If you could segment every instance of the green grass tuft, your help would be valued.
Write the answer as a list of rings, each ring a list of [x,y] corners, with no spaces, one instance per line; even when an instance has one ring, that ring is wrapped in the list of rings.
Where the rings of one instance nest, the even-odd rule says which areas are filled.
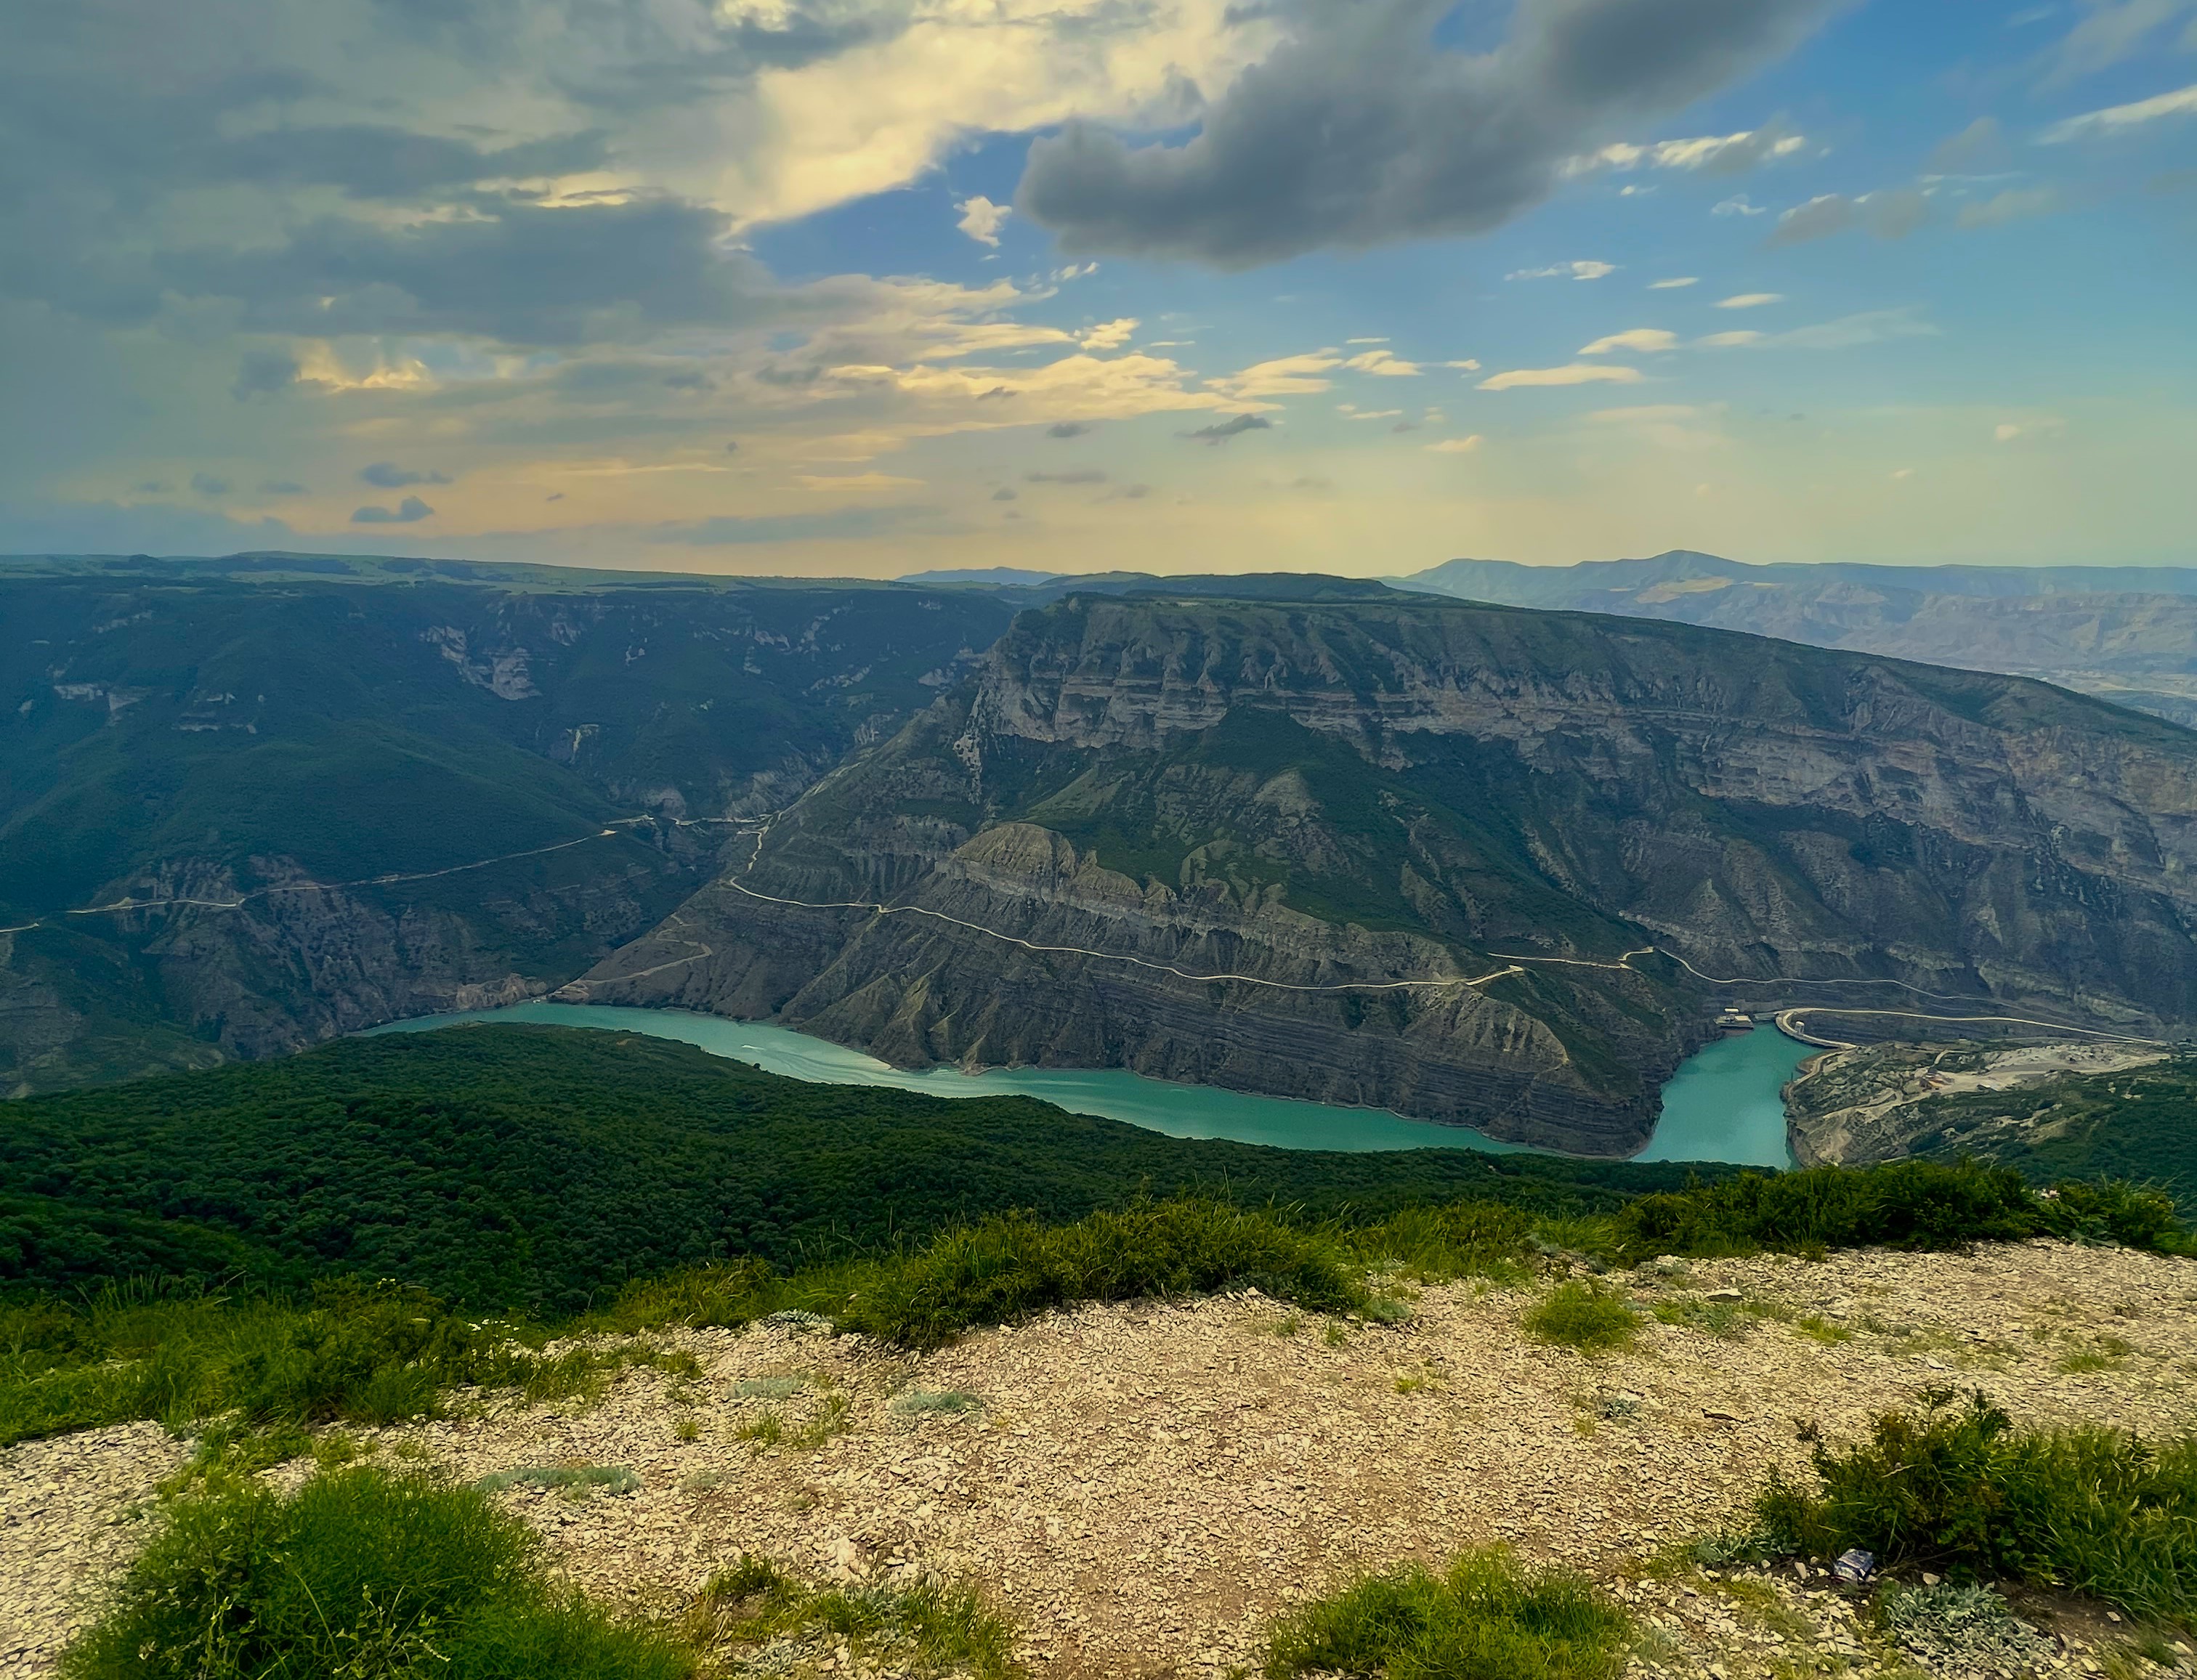
[[[237,1680],[305,1675],[376,1680],[432,1672],[448,1680],[516,1680],[554,1672],[563,1680],[685,1680],[695,1671],[692,1654],[656,1633],[621,1625],[549,1583],[538,1540],[523,1523],[498,1513],[480,1492],[365,1467],[322,1473],[287,1498],[248,1478],[171,1504],[163,1526],[122,1580],[101,1618],[62,1657],[61,1680]]]
[[[1529,1573],[1501,1547],[1464,1553],[1440,1574],[1419,1563],[1371,1577],[1314,1601],[1278,1623],[1271,1636],[1262,1673],[1270,1680],[1314,1673],[1380,1674],[1387,1680],[1611,1680],[1623,1670],[1630,1628],[1624,1613],[1578,1577],[1559,1571]]]
[[[780,1642],[842,1641],[855,1653],[925,1675],[958,1672],[984,1680],[1008,1680],[1020,1672],[1012,1661],[1013,1629],[972,1586],[923,1584],[903,1589],[866,1585],[821,1590],[810,1587],[766,1560],[744,1555],[735,1566],[712,1579],[687,1613],[684,1631],[696,1647],[711,1651],[775,1647]]]
[[[1965,1399],[1945,1389],[1927,1392],[1919,1416],[1893,1411],[1875,1419],[1869,1440],[1840,1452],[1815,1440],[1813,1491],[1776,1474],[1757,1504],[1764,1526],[1794,1551],[1829,1557],[1855,1546],[1873,1552],[1884,1566],[1924,1565],[1974,1579],[2016,1579],[2091,1596],[2142,1616],[2185,1619],[2197,1611],[2197,1435],[2154,1445],[2129,1433],[2095,1427],[2020,1431],[1978,1391]]]
[[[1637,1334],[1639,1318],[1622,1297],[1609,1287],[1589,1281],[1574,1279],[1560,1283],[1525,1314],[1522,1325],[1527,1334],[1547,1343],[1574,1347],[1585,1353],[1609,1352],[1628,1346]]]

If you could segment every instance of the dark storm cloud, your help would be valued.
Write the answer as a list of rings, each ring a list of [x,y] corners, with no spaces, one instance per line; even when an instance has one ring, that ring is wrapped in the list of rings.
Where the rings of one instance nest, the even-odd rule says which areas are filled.
[[[774,287],[752,258],[720,246],[729,223],[717,211],[668,197],[550,208],[513,194],[478,198],[469,217],[390,227],[331,216],[306,223],[280,244],[240,250],[206,246],[162,254],[154,265],[162,282],[182,296],[235,298],[250,328],[314,333],[459,333],[517,344],[555,345],[625,339],[679,326],[742,324],[773,316]]]
[[[1272,422],[1263,416],[1252,414],[1238,414],[1224,422],[1219,422],[1192,431],[1178,434],[1187,439],[1204,442],[1209,445],[1219,444],[1248,432],[1272,429]]]
[[[256,397],[270,397],[295,385],[302,370],[295,358],[286,351],[257,349],[245,352],[231,388],[231,396],[240,403]]]
[[[609,158],[603,134],[587,131],[487,151],[462,141],[376,125],[271,128],[209,145],[192,160],[210,179],[274,186],[330,185],[364,199],[409,199],[441,188],[487,181],[532,179],[583,172],[600,167]]]
[[[1088,424],[1073,421],[1061,421],[1046,428],[1046,437],[1056,439],[1070,439],[1088,434],[1093,429]]]
[[[418,496],[407,496],[394,511],[380,506],[361,507],[350,517],[353,524],[408,524],[419,522],[431,517],[435,510]]]
[[[191,489],[200,495],[210,497],[221,497],[229,494],[232,487],[229,480],[202,472],[193,473],[189,482]]]
[[[443,472],[401,468],[391,462],[374,463],[361,470],[358,477],[364,482],[377,488],[395,489],[422,484],[449,484],[453,481]]]
[[[1547,197],[1571,160],[1618,136],[1626,126],[1678,110],[1788,50],[1840,0],[1521,0],[1507,39],[1492,53],[1472,55],[1436,49],[1432,37],[1454,0],[1303,0],[1273,10],[1295,20],[1296,34],[1266,61],[1247,70],[1204,114],[1201,132],[1185,144],[1139,148],[1083,121],[1034,145],[1015,203],[1073,252],[1186,258],[1236,269],[1328,247],[1362,248],[1415,237],[1486,231]]]

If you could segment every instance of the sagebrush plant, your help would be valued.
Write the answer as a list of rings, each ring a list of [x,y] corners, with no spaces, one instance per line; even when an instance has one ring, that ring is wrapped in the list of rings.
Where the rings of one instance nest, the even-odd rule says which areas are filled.
[[[1572,1279],[1558,1283],[1527,1312],[1522,1323],[1527,1333],[1545,1342],[1573,1347],[1585,1353],[1610,1352],[1629,1345],[1636,1335],[1640,1320],[1621,1295],[1608,1286],[1591,1280]]]
[[[1964,1579],[2017,1579],[2092,1596],[2137,1614],[2185,1620],[2197,1613],[2197,1435],[2155,1445],[2130,1433],[2093,1426],[2020,1430],[1980,1392],[1926,1391],[1920,1412],[1889,1411],[1874,1420],[1867,1440],[1840,1451],[1811,1433],[1815,1488],[1775,1472],[1757,1504],[1764,1526],[1791,1550],[1825,1557],[1861,1547],[1890,1566],[1931,1567]]]
[[[1261,1671],[1270,1680],[1313,1673],[1381,1674],[1387,1680],[1613,1680],[1624,1668],[1632,1625],[1624,1613],[1582,1579],[1568,1572],[1527,1570],[1504,1548],[1466,1551],[1440,1573],[1417,1563],[1362,1579],[1315,1599],[1278,1622],[1271,1632]]]
[[[693,1654],[676,1641],[641,1627],[623,1625],[550,1581],[538,1536],[473,1490],[441,1485],[423,1475],[358,1467],[322,1472],[287,1498],[252,1477],[234,1477],[167,1505],[159,1528],[113,1590],[102,1615],[61,1657],[61,1680],[386,1680],[431,1672],[447,1680],[686,1680],[696,1671]]]

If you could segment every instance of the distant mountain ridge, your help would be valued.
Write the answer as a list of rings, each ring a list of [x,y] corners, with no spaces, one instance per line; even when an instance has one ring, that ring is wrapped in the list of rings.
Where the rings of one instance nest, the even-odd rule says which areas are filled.
[[[1929,663],[2035,677],[2188,725],[2197,725],[2197,567],[1906,567],[1841,563],[1752,565],[1683,549],[1649,558],[1545,567],[1464,559],[1392,582],[1397,588],[1509,605],[1667,619]]]

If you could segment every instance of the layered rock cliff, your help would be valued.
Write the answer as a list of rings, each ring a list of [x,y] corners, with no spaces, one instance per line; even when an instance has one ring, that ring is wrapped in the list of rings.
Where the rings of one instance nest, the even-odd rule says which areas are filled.
[[[1618,1153],[1645,1138],[1661,1080],[1701,1038],[1707,975],[1762,998],[1800,978],[1826,984],[1808,995],[1898,1008],[2025,1008],[2153,1028],[2197,1014],[2191,874],[2197,836],[2197,737],[2038,686],[1667,626],[1420,602],[1322,605],[1075,598],[1017,622],[977,682],[797,802],[737,872],[586,978],[588,996],[768,1015],[908,1063],[942,1060],[1104,1065],[1464,1121],[1518,1140]]]

